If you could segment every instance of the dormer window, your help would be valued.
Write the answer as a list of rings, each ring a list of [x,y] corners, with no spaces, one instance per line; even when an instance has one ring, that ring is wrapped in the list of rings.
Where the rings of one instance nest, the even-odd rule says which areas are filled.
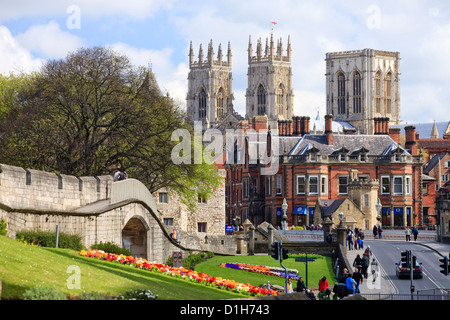
[[[345,162],[346,160],[346,155],[344,154],[340,154],[340,160],[341,162]]]
[[[366,162],[367,157],[365,153],[361,153],[363,154],[360,154],[360,161],[362,162]]]

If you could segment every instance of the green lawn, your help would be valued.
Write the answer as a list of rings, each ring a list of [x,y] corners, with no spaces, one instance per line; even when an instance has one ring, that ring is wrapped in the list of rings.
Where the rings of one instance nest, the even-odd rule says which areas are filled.
[[[2,281],[2,299],[16,299],[21,298],[24,292],[28,289],[38,286],[54,287],[70,296],[76,296],[84,292],[95,292],[116,295],[120,295],[131,289],[150,289],[153,293],[158,295],[158,299],[169,300],[183,300],[187,299],[198,300],[210,300],[240,298],[245,296],[224,290],[217,289],[175,278],[158,273],[140,269],[126,265],[79,256],[77,251],[65,249],[42,248],[23,244],[4,236],[0,236],[0,277]],[[68,289],[67,282],[72,273],[67,273],[69,266],[78,266],[80,271],[80,289]]]
[[[228,291],[214,288],[154,272],[116,263],[79,256],[77,251],[66,249],[43,248],[24,244],[4,236],[0,236],[0,277],[2,281],[2,299],[21,299],[26,290],[36,287],[54,287],[69,296],[76,297],[84,292],[89,293],[95,292],[103,294],[120,295],[132,289],[149,289],[162,300],[210,300],[242,298],[246,296]],[[257,286],[268,281],[274,284],[284,285],[284,278],[269,276],[243,271],[220,267],[221,263],[232,262],[271,266],[279,266],[279,263],[267,255],[257,255],[253,256],[216,256],[196,266],[195,270],[209,275],[251,284]],[[334,282],[334,278],[330,258],[322,257],[309,265],[309,286],[316,286],[320,278],[325,275],[329,280],[331,286]],[[68,288],[68,281],[73,274],[70,270],[70,266],[76,266],[80,272],[80,289],[72,289]],[[291,258],[284,261],[285,267],[298,269],[305,280],[305,264],[296,262]]]
[[[205,273],[211,276],[219,276],[226,279],[232,279],[239,282],[242,282],[257,286],[268,281],[272,284],[276,284],[284,286],[284,278],[258,274],[246,271],[220,267],[221,263],[243,263],[256,265],[280,267],[279,261],[275,261],[270,255],[255,255],[253,256],[216,256],[206,261],[199,264],[195,268],[196,271]],[[311,255],[307,257],[313,256],[318,258],[313,262],[308,262],[308,286],[313,287],[318,286],[319,281],[322,276],[326,276],[331,287],[335,282],[335,277],[330,257]],[[306,284],[306,264],[301,262],[295,262],[293,255],[288,259],[283,261],[283,265],[289,269],[297,269]],[[294,287],[296,286],[296,281],[293,281]]]

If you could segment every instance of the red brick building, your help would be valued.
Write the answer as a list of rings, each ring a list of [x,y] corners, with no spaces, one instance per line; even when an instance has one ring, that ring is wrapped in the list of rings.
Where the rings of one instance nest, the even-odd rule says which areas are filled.
[[[283,199],[288,203],[287,217],[288,225],[311,225],[315,214],[314,209],[319,199],[343,199],[350,198],[364,211],[371,207],[379,198],[382,205],[381,220],[384,227],[399,227],[423,224],[422,203],[422,158],[401,147],[389,134],[388,120],[384,118],[377,119],[375,135],[358,135],[353,132],[338,134],[332,132],[332,116],[325,116],[325,134],[310,134],[308,117],[295,117],[291,120],[278,122],[278,136],[273,136],[263,117],[241,122],[241,126],[248,131],[268,132],[267,139],[256,141],[247,137],[240,153],[236,150],[235,159],[242,159],[243,163],[226,164],[227,176],[226,186],[227,194],[226,206],[228,222],[249,220],[256,225],[265,221],[279,226],[283,217],[282,207]],[[279,168],[273,175],[261,175],[261,168],[269,167],[263,160],[250,163],[249,152],[256,145],[275,152],[270,146],[275,146],[275,138],[279,145]],[[366,229],[373,228],[373,219],[367,218],[362,227]],[[366,212],[367,216],[374,216],[374,212]],[[355,187],[359,183],[359,190]]]

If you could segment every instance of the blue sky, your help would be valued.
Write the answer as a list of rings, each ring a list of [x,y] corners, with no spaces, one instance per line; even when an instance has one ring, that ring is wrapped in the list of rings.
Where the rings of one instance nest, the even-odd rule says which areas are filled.
[[[240,1],[236,0],[209,1],[193,0],[93,0],[17,0],[0,2],[0,73],[37,70],[44,60],[64,58],[67,53],[80,47],[111,46],[117,51],[128,56],[135,65],[151,65],[161,88],[167,91],[184,106],[187,86],[189,44],[192,40],[196,56],[201,43],[205,49],[209,41],[213,40],[215,53],[220,42],[224,49],[230,41],[233,57],[233,89],[235,98],[234,105],[238,112],[245,116],[245,92],[247,84],[247,52],[249,35],[255,44],[258,38],[264,39],[270,35],[273,21],[279,23],[273,27],[274,38],[283,38],[284,44],[290,35],[292,46],[293,87],[295,92],[294,115],[307,115],[314,117],[319,109],[322,116],[325,112],[325,53],[330,52],[370,48],[389,51],[399,51],[401,56],[401,95],[402,119],[408,123],[450,120],[450,2],[446,0],[422,1],[418,0],[363,1],[359,0],[334,1],[330,0],[257,0]]]

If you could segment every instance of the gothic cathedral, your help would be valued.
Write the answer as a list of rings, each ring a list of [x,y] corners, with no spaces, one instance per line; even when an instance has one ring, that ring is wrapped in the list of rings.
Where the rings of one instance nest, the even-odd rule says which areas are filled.
[[[374,134],[374,123],[376,118],[389,118],[389,125],[400,125],[400,56],[398,52],[391,52],[365,49],[361,50],[330,53],[326,53],[326,113],[333,115],[333,121],[342,122],[348,122],[362,134]]]
[[[275,49],[272,33],[270,39],[266,39],[264,54],[261,39],[258,40],[255,57],[253,54],[251,38],[249,39],[248,54],[248,87],[246,93],[246,118],[250,119],[256,116],[267,116],[271,127],[276,129],[278,120],[288,120],[293,118],[293,99],[291,57],[291,46],[289,38],[285,55],[284,56],[282,39],[279,40]],[[198,61],[194,61],[194,55],[191,41],[189,56],[189,63],[190,71],[188,77],[187,110],[189,118],[194,122],[201,121],[204,128],[217,128],[221,129],[236,128],[242,117],[234,111],[233,104],[234,98],[232,88],[231,57],[232,57],[230,45],[228,43],[227,61],[223,61],[221,45],[219,45],[217,60],[215,60],[212,39],[208,47],[207,58],[204,59],[202,44],[199,50]]]

